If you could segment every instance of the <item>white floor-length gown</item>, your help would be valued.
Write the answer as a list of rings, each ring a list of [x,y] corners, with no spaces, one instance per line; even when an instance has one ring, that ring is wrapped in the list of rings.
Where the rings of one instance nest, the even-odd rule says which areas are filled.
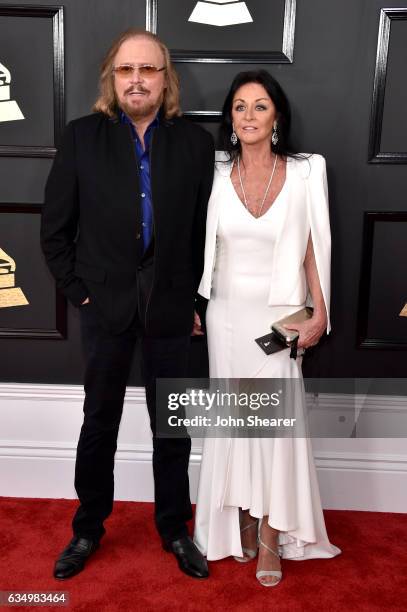
[[[214,186],[209,204],[204,276],[199,291],[210,299],[206,318],[211,378],[302,378],[300,358],[290,360],[289,349],[267,356],[253,340],[269,332],[271,323],[305,305],[306,291],[305,277],[302,264],[308,237],[311,231],[323,295],[329,312],[329,261],[323,261],[330,245],[329,224],[326,201],[317,203],[315,199],[326,199],[325,165],[322,156],[313,156],[308,160],[288,160],[285,184],[271,207],[259,218],[254,218],[242,204],[230,179],[232,165],[223,163],[224,154],[217,155]],[[342,552],[328,541],[309,438],[236,438],[206,437],[204,443],[195,522],[194,539],[199,549],[212,561],[232,555],[242,556],[239,522],[239,507],[250,510],[250,515],[260,518],[268,514],[270,525],[279,530],[279,548],[282,558],[301,559],[332,557]],[[278,277],[286,279],[287,291],[278,286]],[[284,276],[280,268],[292,253]],[[299,404],[305,403],[302,392]]]

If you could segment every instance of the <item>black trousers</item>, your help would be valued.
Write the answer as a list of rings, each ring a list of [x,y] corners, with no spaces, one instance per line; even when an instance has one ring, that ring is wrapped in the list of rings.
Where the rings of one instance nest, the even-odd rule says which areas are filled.
[[[91,303],[80,308],[82,333],[86,357],[84,417],[78,445],[75,473],[75,486],[80,503],[72,524],[75,535],[91,538],[100,538],[105,532],[103,523],[112,511],[114,490],[114,458],[126,387],[136,342],[140,340],[142,351],[142,367],[146,391],[147,404],[153,436],[153,468],[155,487],[155,520],[159,535],[168,542],[188,534],[186,522],[192,518],[189,489],[188,468],[191,442],[189,438],[170,439],[156,437],[156,378],[186,378],[190,337],[156,338],[145,337],[137,316],[129,329],[119,335],[112,335],[101,326],[95,306]]]

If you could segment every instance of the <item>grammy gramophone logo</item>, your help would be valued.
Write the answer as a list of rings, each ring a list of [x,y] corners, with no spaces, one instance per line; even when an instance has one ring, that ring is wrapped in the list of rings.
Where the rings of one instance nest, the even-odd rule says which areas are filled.
[[[24,294],[21,288],[15,286],[15,274],[16,266],[15,261],[0,248],[0,308],[28,305],[29,303]]]
[[[208,1],[198,1],[188,21],[215,26],[228,26],[253,22],[252,18],[245,2],[237,0],[212,0]]]
[[[20,109],[19,106],[15,100],[11,100],[10,88],[11,80],[11,75],[9,70],[4,65],[0,63],[0,122],[5,122],[18,120],[22,120],[25,118]]]
[[[403,317],[407,317],[407,303],[406,303],[399,314],[399,316]]]

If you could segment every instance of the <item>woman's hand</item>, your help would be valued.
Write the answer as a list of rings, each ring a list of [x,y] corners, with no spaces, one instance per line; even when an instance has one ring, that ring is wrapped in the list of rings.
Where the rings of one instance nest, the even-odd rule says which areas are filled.
[[[306,255],[304,261],[304,266],[308,285],[314,307],[313,316],[309,319],[301,323],[289,325],[284,325],[285,329],[298,331],[299,335],[298,342],[298,348],[305,349],[316,345],[326,329],[328,321],[324,298],[322,292],[317,269],[311,234],[308,240]]]
[[[314,314],[311,318],[304,322],[290,325],[284,325],[285,329],[298,331],[299,335],[298,342],[298,348],[303,348],[305,349],[314,346],[318,343],[326,328],[327,324],[327,317],[323,314],[318,316]]]
[[[202,327],[201,320],[197,312],[195,310],[194,312],[194,321],[193,328],[191,334],[193,336],[203,336],[204,332],[202,331]]]

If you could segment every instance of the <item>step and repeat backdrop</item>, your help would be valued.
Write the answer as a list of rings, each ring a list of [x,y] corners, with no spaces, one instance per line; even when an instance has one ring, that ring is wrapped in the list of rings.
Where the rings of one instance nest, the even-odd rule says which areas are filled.
[[[96,95],[100,61],[114,38],[128,27],[141,27],[157,33],[169,47],[181,80],[183,110],[190,120],[199,122],[216,136],[220,112],[227,89],[238,71],[261,67],[270,71],[283,86],[293,106],[293,140],[302,151],[323,153],[327,161],[333,242],[332,293],[332,335],[307,354],[304,366],[307,376],[384,378],[405,376],[407,343],[407,290],[405,260],[407,232],[406,179],[407,147],[407,82],[404,75],[407,58],[407,2],[395,0],[389,9],[379,0],[251,0],[243,1],[133,0],[67,0],[63,3],[20,1],[18,5],[0,0],[0,382],[81,383],[83,370],[78,314],[57,291],[42,257],[39,240],[40,218],[45,182],[66,122],[89,112]],[[207,374],[206,340],[193,339],[190,376],[203,376]],[[129,384],[142,384],[136,353]]]

